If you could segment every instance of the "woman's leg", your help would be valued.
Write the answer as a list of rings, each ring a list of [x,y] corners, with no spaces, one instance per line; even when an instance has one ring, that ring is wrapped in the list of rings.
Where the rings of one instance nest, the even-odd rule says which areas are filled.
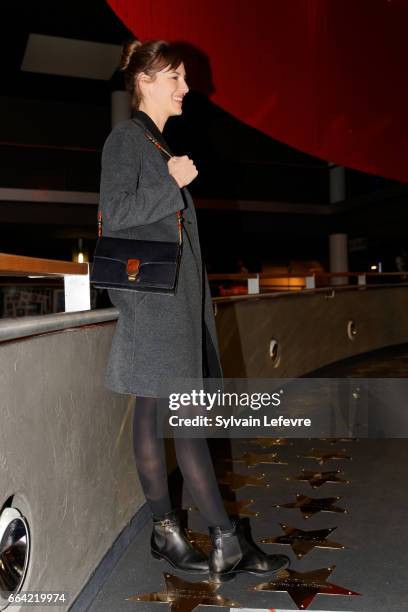
[[[173,567],[191,573],[208,573],[209,569],[208,559],[202,552],[196,549],[188,539],[182,524],[177,510],[172,510],[168,487],[167,466],[166,467],[164,439],[157,436],[157,420],[158,402],[155,398],[137,397],[135,406],[133,435],[134,443],[134,450],[138,472],[145,496],[153,515],[153,528],[150,542],[152,555],[156,558],[167,560]]]
[[[190,438],[174,437],[177,460],[185,483],[194,501],[203,517],[207,522],[208,526],[220,526],[225,529],[231,528],[232,524],[225,509],[217,481],[208,445],[207,438]],[[182,406],[178,412],[179,416],[191,418],[202,413],[202,408],[195,406]]]
[[[157,398],[137,397],[134,412],[133,437],[135,458],[139,476],[145,496],[153,515],[160,516],[172,510],[168,487],[168,481],[164,445],[164,439],[157,437],[156,416]],[[220,526],[228,529],[232,524],[225,509],[216,478],[212,461],[206,438],[174,438],[177,460],[185,483],[208,526]],[[191,406],[183,407],[179,410],[186,417],[191,417],[202,413],[202,408]]]
[[[167,470],[164,443],[164,439],[157,436],[156,418],[157,404],[156,398],[137,396],[134,410],[133,433],[133,442],[136,465],[143,490],[153,516],[160,516],[171,511],[172,507],[169,494]]]

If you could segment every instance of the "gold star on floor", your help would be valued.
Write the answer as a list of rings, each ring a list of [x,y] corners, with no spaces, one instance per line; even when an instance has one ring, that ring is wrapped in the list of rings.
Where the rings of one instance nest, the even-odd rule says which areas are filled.
[[[221,585],[217,583],[207,581],[191,582],[167,573],[163,574],[166,584],[166,588],[164,592],[155,592],[130,596],[125,600],[165,603],[169,604],[171,612],[191,612],[201,605],[234,608],[243,607],[239,603],[223,597],[216,592]]]
[[[199,532],[194,531],[190,529],[186,529],[187,536],[190,541],[195,547],[200,549],[207,557],[212,549],[212,543],[209,535],[205,533]]]
[[[236,491],[240,488],[247,486],[251,486],[270,487],[270,483],[266,483],[264,480],[265,476],[265,473],[258,473],[255,475],[249,475],[251,476],[230,472],[226,472],[218,477],[218,480],[220,483],[228,485],[232,491]]]
[[[245,462],[248,468],[256,466],[260,464],[273,464],[288,465],[287,462],[282,462],[278,457],[277,453],[266,453],[260,454],[254,453],[244,452],[241,457],[225,460],[231,462]]]
[[[314,459],[318,460],[319,464],[323,465],[322,464],[329,460],[336,459],[345,459],[352,460],[351,456],[347,455],[345,453],[336,453],[328,452],[325,450],[319,450],[312,448],[308,453],[304,455],[298,456],[298,458],[303,457],[303,458]],[[345,451],[345,449],[342,450]]]
[[[308,608],[317,594],[334,595],[357,596],[361,594],[326,581],[331,574],[336,566],[327,567],[307,572],[298,572],[294,570],[284,570],[278,573],[278,577],[274,581],[259,584],[253,587],[249,590],[262,591],[287,592],[298,607],[298,609],[304,610]]]
[[[246,499],[240,500],[235,501],[225,500],[224,503],[227,511],[229,515],[244,516],[252,516],[256,517],[260,516],[260,512],[250,510],[247,506],[248,506],[256,501],[253,499]]]
[[[298,559],[302,559],[307,554],[316,547],[318,548],[341,549],[345,549],[346,547],[333,541],[326,539],[337,527],[317,530],[306,531],[280,523],[284,535],[272,538],[262,538],[259,543],[268,544],[281,544],[290,545],[294,553]]]
[[[278,508],[299,508],[305,519],[307,519],[321,511],[326,512],[331,512],[346,513],[346,510],[333,505],[335,502],[341,499],[341,497],[313,498],[298,494],[296,496],[296,501],[291,503],[281,504],[272,506]]]
[[[286,480],[291,480],[304,481],[308,482],[313,488],[317,488],[321,486],[326,483],[344,483],[348,484],[350,481],[339,478],[337,475],[343,473],[339,470],[333,471],[318,472],[310,471],[302,469],[302,473],[296,477],[287,477]]]
[[[274,446],[291,445],[294,443],[290,442],[289,441],[289,440],[285,438],[258,438],[254,439],[251,439],[250,442],[251,444],[255,444],[263,448],[270,448]]]
[[[252,511],[247,508],[247,507],[256,501],[253,499],[247,499],[235,501],[236,500],[224,500],[224,504],[229,515],[233,515],[240,516],[252,516],[256,517],[260,516],[260,512]],[[200,510],[195,506],[188,506],[186,510],[190,512]]]

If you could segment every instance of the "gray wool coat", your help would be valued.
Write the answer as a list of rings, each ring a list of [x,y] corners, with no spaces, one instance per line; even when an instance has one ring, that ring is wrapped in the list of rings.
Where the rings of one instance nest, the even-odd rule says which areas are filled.
[[[207,275],[202,260],[194,202],[187,188],[180,188],[168,171],[167,162],[163,155],[145,136],[145,128],[169,150],[160,132],[150,117],[141,111],[137,111],[134,118],[120,122],[113,128],[103,146],[99,205],[103,218],[103,235],[121,238],[149,240],[178,241],[176,211],[182,210],[184,219],[183,246],[176,295],[171,295],[115,290],[108,290],[111,301],[120,310],[105,372],[104,384],[108,388],[119,393],[151,397],[164,396],[163,389],[177,378],[195,378],[201,389],[206,376],[222,378],[222,371],[213,310]]]

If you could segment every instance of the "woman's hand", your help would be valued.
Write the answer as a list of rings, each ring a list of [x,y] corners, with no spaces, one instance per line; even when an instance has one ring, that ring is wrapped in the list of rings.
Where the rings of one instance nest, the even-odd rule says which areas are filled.
[[[194,163],[188,156],[185,155],[180,157],[174,156],[167,161],[169,173],[176,181],[180,188],[184,187],[193,181],[197,176],[198,172]]]

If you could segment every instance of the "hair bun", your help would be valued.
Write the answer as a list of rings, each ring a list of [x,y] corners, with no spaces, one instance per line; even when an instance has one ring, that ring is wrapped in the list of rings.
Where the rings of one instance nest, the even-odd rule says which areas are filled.
[[[142,45],[141,41],[137,39],[131,39],[124,43],[122,51],[121,59],[119,65],[119,70],[125,71],[128,66],[130,61],[133,54],[136,50],[138,48]]]

